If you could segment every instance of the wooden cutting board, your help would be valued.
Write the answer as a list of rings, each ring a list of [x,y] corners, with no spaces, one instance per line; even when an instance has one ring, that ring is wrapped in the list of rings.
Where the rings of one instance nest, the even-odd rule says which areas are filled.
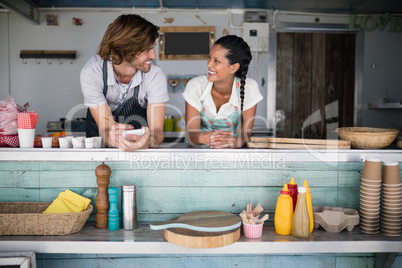
[[[350,149],[350,146],[338,146],[330,145],[300,144],[296,144],[276,143],[266,143],[258,142],[254,143],[252,142],[248,142],[247,145],[250,148],[257,148],[264,149],[262,148],[273,149],[317,149],[339,150]]]
[[[164,238],[169,242],[176,245],[193,248],[209,248],[222,247],[233,243],[239,240],[240,236],[240,232],[241,218],[236,215],[219,211],[197,211],[193,212],[187,213],[181,216],[162,223],[151,223],[151,229],[156,230],[164,229]],[[175,226],[172,224],[184,224],[185,228],[170,228],[167,226]],[[214,231],[219,230],[220,227],[228,230],[222,231]],[[191,230],[194,229],[202,229],[208,231],[203,231]]]
[[[280,149],[312,149],[343,150],[351,148],[351,141],[333,140],[311,139],[282,138],[264,137],[250,137],[250,142],[246,143],[249,148],[257,148]]]
[[[298,144],[308,144],[319,145],[340,146],[349,146],[351,145],[351,141],[340,140],[328,139],[327,140],[323,139],[306,139],[290,138],[286,138],[264,137],[250,137],[250,141],[252,142],[267,143],[277,143]]]
[[[195,231],[204,232],[223,232],[231,230],[238,228],[241,224],[241,218],[238,216],[230,213],[219,211],[197,211],[184,214],[181,216],[170,220],[166,222],[159,222],[150,224],[150,228],[153,230],[160,230],[170,228],[183,228]]]

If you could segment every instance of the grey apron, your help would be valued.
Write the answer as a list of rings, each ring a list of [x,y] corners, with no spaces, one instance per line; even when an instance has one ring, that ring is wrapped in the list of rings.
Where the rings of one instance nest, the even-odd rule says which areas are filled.
[[[148,126],[147,121],[147,109],[141,107],[138,101],[139,85],[134,88],[134,95],[129,99],[122,105],[112,112],[114,121],[121,123],[127,124],[131,124],[135,129],[141,128],[143,126]],[[98,127],[88,107],[87,112],[85,125],[86,131],[86,137],[92,137],[99,136],[99,132]],[[103,78],[104,86],[103,93],[105,97],[108,89],[107,82],[107,63],[108,62],[104,61],[103,66]],[[106,120],[101,118],[98,120]]]

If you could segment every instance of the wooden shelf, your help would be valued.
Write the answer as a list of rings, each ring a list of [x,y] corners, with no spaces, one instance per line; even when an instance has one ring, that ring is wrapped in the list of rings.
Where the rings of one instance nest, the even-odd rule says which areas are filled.
[[[110,231],[106,229],[97,229],[89,222],[81,231],[75,234],[64,236],[0,236],[0,251],[31,251],[39,253],[62,253],[95,254],[209,254],[279,254],[296,253],[300,254],[307,253],[377,253],[402,252],[402,242],[400,237],[389,237],[380,233],[372,235],[361,233],[357,225],[351,233],[345,230],[339,233],[330,233],[320,228],[313,231],[308,239],[299,239],[289,235],[285,236],[276,234],[272,221],[264,225],[263,237],[256,239],[251,239],[241,236],[239,241],[225,247],[206,249],[199,249],[180,247],[167,242],[163,236],[163,230],[157,231],[151,230],[148,224],[141,223],[139,228],[132,231],[126,230]]]
[[[66,59],[76,59],[76,51],[68,50],[21,50],[20,53],[20,58],[24,59],[29,58],[47,58]]]

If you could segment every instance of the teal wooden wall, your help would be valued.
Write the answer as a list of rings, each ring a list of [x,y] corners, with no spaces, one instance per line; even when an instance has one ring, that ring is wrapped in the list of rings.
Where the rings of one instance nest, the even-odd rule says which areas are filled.
[[[138,217],[139,221],[164,221],[184,213],[197,210],[219,210],[234,213],[239,213],[246,208],[247,203],[260,203],[265,209],[263,213],[268,213],[273,221],[276,201],[283,184],[289,182],[292,175],[300,186],[306,178],[311,189],[313,205],[318,206],[337,206],[348,208],[359,209],[359,191],[361,174],[363,169],[363,163],[356,162],[328,164],[320,162],[303,163],[299,162],[280,163],[272,166],[266,163],[222,162],[191,162],[187,163],[175,162],[145,162],[140,163],[126,162],[107,162],[112,171],[110,186],[117,187],[129,183],[137,185],[137,197]],[[57,197],[60,192],[69,189],[91,199],[93,206],[97,192],[96,176],[94,170],[101,162],[7,162],[0,162],[0,201],[11,201],[50,202]],[[93,215],[89,220],[94,220]]]
[[[77,268],[100,267],[116,268],[125,267],[138,267],[157,268],[162,267],[166,268],[189,267],[199,268],[204,267],[222,268],[233,267],[240,268],[261,267],[278,267],[295,268],[308,267],[343,268],[374,267],[375,261],[374,254],[368,254],[361,253],[357,254],[288,254],[246,255],[237,255],[233,256],[217,255],[194,255],[190,256],[180,255],[144,255],[140,256],[124,255],[103,255],[41,254],[37,254],[37,263],[38,267]],[[392,268],[402,267],[402,255],[399,255],[393,263]]]
[[[164,221],[190,211],[209,209],[213,209],[236,213],[240,213],[251,202],[262,205],[273,221],[276,201],[283,184],[289,182],[292,175],[299,185],[306,179],[311,189],[313,205],[322,206],[335,206],[358,209],[360,181],[364,163],[356,162],[327,163],[319,162],[304,163],[300,162],[274,163],[253,162],[194,162],[143,161],[139,162],[107,162],[112,170],[110,186],[119,187],[123,184],[137,184],[138,221]],[[195,255],[119,255],[63,254],[37,254],[38,267],[167,267],[338,267],[374,267],[374,254],[304,254],[215,256]],[[101,162],[24,162],[6,161],[0,163],[0,201],[13,201],[50,202],[57,197],[60,192],[69,189],[91,199],[93,206],[97,192],[96,176],[94,170]],[[402,267],[402,256],[400,253],[392,267]],[[89,220],[94,221],[93,214]]]

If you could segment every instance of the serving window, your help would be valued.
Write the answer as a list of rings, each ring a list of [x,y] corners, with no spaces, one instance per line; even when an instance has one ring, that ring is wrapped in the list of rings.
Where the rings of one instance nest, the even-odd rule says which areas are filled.
[[[207,59],[211,48],[215,40],[215,26],[183,26],[179,27],[160,27],[159,34],[160,32],[159,45],[159,60],[203,60]]]

